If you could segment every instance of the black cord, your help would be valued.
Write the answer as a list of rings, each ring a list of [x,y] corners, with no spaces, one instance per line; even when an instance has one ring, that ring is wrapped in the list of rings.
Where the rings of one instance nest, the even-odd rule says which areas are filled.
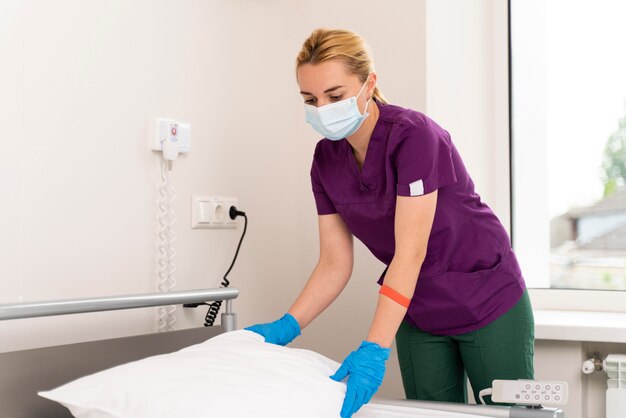
[[[230,283],[227,277],[231,271],[235,263],[247,229],[248,218],[245,213],[237,210],[235,206],[230,206],[229,215],[233,220],[238,216],[243,216],[245,221],[243,231],[232,262],[224,276],[221,285],[223,287],[228,287]],[[213,301],[211,304],[203,303],[209,306],[209,308],[205,317],[204,327],[209,327],[213,325],[221,307],[223,300],[218,301]]]

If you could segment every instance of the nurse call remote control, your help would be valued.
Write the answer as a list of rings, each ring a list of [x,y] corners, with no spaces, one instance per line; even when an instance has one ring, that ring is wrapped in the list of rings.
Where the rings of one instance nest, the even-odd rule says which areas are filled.
[[[537,405],[541,404],[560,405],[566,405],[568,396],[568,389],[567,382],[557,381],[516,380],[515,380],[494,380],[492,383],[492,393],[491,398],[493,402],[514,403],[522,405]]]

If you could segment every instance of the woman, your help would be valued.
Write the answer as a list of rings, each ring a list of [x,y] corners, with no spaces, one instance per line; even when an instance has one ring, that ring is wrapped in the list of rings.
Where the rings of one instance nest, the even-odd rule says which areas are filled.
[[[358,349],[349,354],[333,378],[338,381],[347,377],[347,391],[340,417],[349,417],[371,398],[381,384],[392,342],[395,336],[405,395],[408,399],[465,402],[464,372],[470,380],[475,397],[495,379],[533,379],[534,328],[532,311],[524,281],[507,233],[497,218],[474,191],[474,185],[447,131],[423,113],[388,104],[378,88],[372,60],[364,40],[350,31],[317,29],[305,42],[297,58],[297,79],[305,105],[306,121],[325,138],[317,143],[311,171],[312,187],[319,217],[320,258],[305,287],[288,312],[277,321],[247,328],[264,336],[267,342],[284,345],[291,341],[338,296],[349,280],[353,265],[352,234],[361,240],[379,260],[388,266],[378,281],[381,286],[374,318],[367,336]]]

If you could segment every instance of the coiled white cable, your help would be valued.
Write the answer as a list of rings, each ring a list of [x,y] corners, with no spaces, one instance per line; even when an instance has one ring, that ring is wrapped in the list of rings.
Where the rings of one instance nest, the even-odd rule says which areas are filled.
[[[161,158],[161,183],[159,187],[159,230],[158,234],[160,242],[158,248],[159,257],[158,260],[158,290],[161,292],[169,292],[175,287],[176,283],[174,276],[176,269],[174,261],[176,253],[174,245],[176,238],[175,232],[173,227],[176,221],[176,217],[172,207],[173,202],[176,196],[176,191],[170,181],[169,170],[171,166],[171,162]],[[171,305],[158,308],[158,330],[161,332],[175,330],[174,325],[176,321],[176,305]]]
[[[176,216],[172,206],[176,196],[176,191],[168,176],[168,182],[170,193],[170,198],[168,204],[168,217],[169,221],[167,230],[169,239],[167,244],[168,254],[168,291],[174,288],[177,283],[175,279],[176,266],[174,261],[176,254],[174,244],[176,237],[174,226],[176,222]],[[175,315],[176,309],[175,305],[166,306],[167,316],[167,330],[173,330],[175,329],[174,325],[176,321],[176,317]]]

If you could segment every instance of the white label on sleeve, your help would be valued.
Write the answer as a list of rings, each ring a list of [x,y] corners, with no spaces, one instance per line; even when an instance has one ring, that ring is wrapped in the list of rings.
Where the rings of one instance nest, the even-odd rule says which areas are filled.
[[[410,189],[410,195],[413,196],[420,196],[424,194],[424,191],[423,180],[417,180],[409,185]]]

